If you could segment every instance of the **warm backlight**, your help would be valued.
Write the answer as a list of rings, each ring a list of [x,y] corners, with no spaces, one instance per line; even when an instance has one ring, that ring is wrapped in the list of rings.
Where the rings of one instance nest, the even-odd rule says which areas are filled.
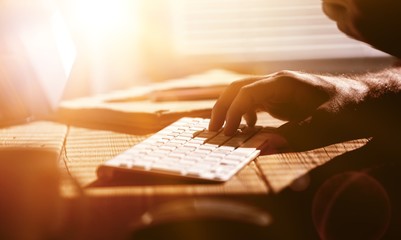
[[[108,0],[75,0],[75,16],[74,16],[86,33],[98,35],[106,35],[113,31],[120,30],[127,26],[127,12],[125,12],[125,6],[124,1]]]

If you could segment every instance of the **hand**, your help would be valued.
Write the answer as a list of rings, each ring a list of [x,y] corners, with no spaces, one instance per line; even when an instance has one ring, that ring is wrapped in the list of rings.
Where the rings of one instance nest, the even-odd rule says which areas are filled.
[[[225,121],[224,132],[227,136],[234,134],[244,116],[248,125],[254,125],[256,121],[256,113],[260,108],[273,116],[289,122],[280,128],[285,138],[289,140],[300,137],[304,143],[309,137],[312,145],[329,141],[335,141],[353,132],[346,130],[346,125],[350,128],[359,123],[352,121],[354,105],[361,101],[366,95],[368,88],[365,83],[343,77],[316,75],[292,71],[283,71],[265,76],[246,79],[235,82],[226,89],[217,101],[213,109],[209,129],[215,131],[221,128]]]
[[[234,82],[225,90],[216,103],[213,109],[209,129],[213,131],[220,129],[226,120],[226,123],[224,131],[226,135],[233,135],[239,125],[243,115],[248,125],[253,126],[256,121],[256,111],[260,109],[266,111],[275,117],[284,120],[293,121],[303,119],[309,115],[319,106],[328,100],[335,90],[334,86],[320,76],[305,73],[290,71],[283,71],[266,76],[250,78]]]

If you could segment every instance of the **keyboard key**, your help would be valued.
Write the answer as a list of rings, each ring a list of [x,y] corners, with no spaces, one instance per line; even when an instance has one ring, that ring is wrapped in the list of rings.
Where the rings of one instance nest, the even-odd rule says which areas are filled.
[[[226,146],[231,146],[235,148],[236,148],[242,145],[249,139],[262,129],[261,127],[248,127],[250,128],[245,128],[239,133],[238,133],[235,135],[224,144]]]

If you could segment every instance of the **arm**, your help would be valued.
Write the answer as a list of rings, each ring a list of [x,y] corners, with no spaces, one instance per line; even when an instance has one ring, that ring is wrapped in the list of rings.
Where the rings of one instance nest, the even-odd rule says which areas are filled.
[[[228,135],[233,134],[238,126],[242,116],[247,120],[248,126],[256,123],[256,110],[263,109],[272,115],[288,122],[279,128],[280,133],[285,137],[291,146],[296,149],[303,149],[361,137],[378,136],[384,136],[399,131],[401,119],[401,68],[395,67],[378,72],[349,76],[339,76],[317,75],[299,72],[285,71],[258,78],[247,79],[233,83],[220,97],[213,108],[209,130],[215,130],[220,129],[225,121],[226,123],[224,132]]]

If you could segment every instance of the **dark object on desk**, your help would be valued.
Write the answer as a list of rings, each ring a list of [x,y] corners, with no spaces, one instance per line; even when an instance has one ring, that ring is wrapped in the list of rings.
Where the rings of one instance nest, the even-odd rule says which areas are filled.
[[[186,240],[187,239],[195,240],[206,239],[210,240],[235,239],[267,239],[268,235],[268,228],[271,224],[272,220],[269,214],[262,210],[246,204],[227,200],[209,199],[198,199],[194,200],[184,200],[167,203],[145,213],[138,221],[133,224],[133,230],[131,238],[136,240],[149,239],[155,240],[162,239]]]
[[[48,150],[38,147],[14,147],[4,148],[0,148],[0,189],[1,193],[0,204],[0,239],[42,239],[46,238],[51,239],[56,233],[59,222],[58,214],[61,199],[59,193],[59,180],[58,162],[59,154],[55,151]]]

